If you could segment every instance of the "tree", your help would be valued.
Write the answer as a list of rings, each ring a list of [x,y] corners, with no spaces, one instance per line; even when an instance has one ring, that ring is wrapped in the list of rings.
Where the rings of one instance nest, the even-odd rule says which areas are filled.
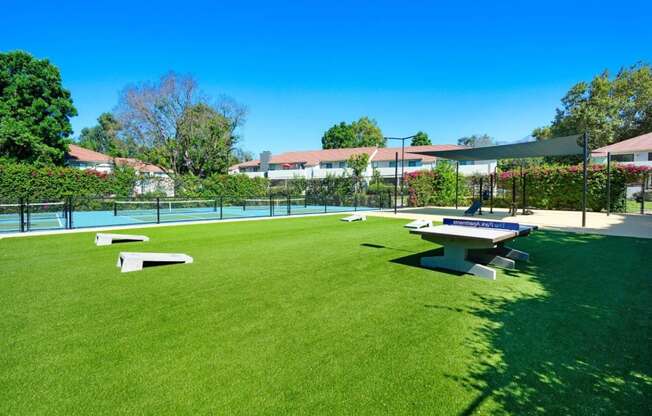
[[[231,160],[229,154],[232,148],[232,126],[231,121],[203,102],[186,108],[178,123],[177,139],[169,144],[178,148],[172,150],[181,154],[177,170],[186,173],[190,173],[197,176],[204,177],[212,173],[226,173]]]
[[[343,122],[335,125],[325,132],[322,138],[322,149],[348,148],[374,146],[385,147],[385,140],[382,133],[375,120],[369,118],[365,116],[350,124]]]
[[[565,136],[587,132],[589,136],[589,147],[594,149],[652,131],[652,67],[648,64],[639,64],[623,69],[611,80],[608,70],[596,76],[589,82],[580,82],[572,86],[561,100],[562,106],[556,110],[555,117],[550,125],[535,129],[531,134],[539,140],[555,137]]]
[[[126,134],[134,138],[137,144],[144,147],[146,160],[168,168],[175,174],[191,173],[205,176],[215,173],[225,173],[231,159],[231,152],[238,139],[236,129],[245,122],[246,108],[227,97],[221,97],[216,104],[210,104],[208,98],[200,93],[196,81],[190,76],[181,76],[174,73],[168,73],[157,83],[147,83],[129,86],[122,92],[118,108],[118,117]]]
[[[369,163],[369,155],[366,153],[353,154],[348,160],[347,163],[352,172],[352,178],[354,182],[354,186],[356,190],[357,190],[364,176],[364,172],[365,172]]]
[[[112,113],[103,113],[97,118],[98,125],[88,128],[83,128],[78,141],[79,145],[85,148],[110,155],[116,157],[136,157],[139,153],[134,142],[130,137],[124,138],[120,137],[122,126]]]
[[[491,146],[495,144],[495,140],[487,134],[478,135],[474,135],[462,137],[463,138],[458,139],[458,145],[470,147],[482,147]]]
[[[67,149],[68,138],[73,131],[69,119],[77,114],[69,91],[63,88],[59,70],[46,59],[40,60],[25,52],[17,51],[6,53],[0,53],[0,153],[9,160],[41,164],[63,164],[64,154]]]
[[[420,131],[416,133],[416,135],[412,138],[411,142],[411,146],[417,146],[432,145],[431,141],[428,136],[425,132]]]

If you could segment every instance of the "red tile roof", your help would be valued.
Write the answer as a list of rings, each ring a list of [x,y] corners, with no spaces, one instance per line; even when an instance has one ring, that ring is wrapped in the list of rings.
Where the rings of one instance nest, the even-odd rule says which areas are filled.
[[[130,166],[139,172],[156,173],[164,173],[165,171],[161,168],[155,165],[146,163],[140,160],[133,158],[116,158],[72,144],[70,144],[66,156],[67,160],[72,160],[80,162],[95,163],[103,163],[114,164],[121,166]]]
[[[396,151],[401,152],[401,148],[388,148],[362,147],[360,148],[328,149],[322,150],[305,151],[287,152],[272,156],[270,160],[271,164],[296,163],[303,163],[307,166],[316,166],[321,162],[344,161],[348,159],[355,154],[364,153],[368,154],[373,161],[381,161],[394,160]],[[450,150],[462,148],[464,146],[450,145],[430,145],[426,146],[405,146],[405,160],[422,160],[426,162],[432,161],[436,159],[435,157],[415,154],[410,152],[420,151],[441,150]],[[259,166],[260,160],[253,160],[230,166],[231,170],[242,168]]]
[[[70,144],[66,155],[67,159],[73,160],[81,162],[96,162],[111,163],[112,159],[110,156],[94,151],[78,146],[79,145]]]
[[[612,154],[616,154],[651,151],[652,153],[652,132],[603,147],[592,151],[592,154],[597,155],[606,155],[607,152],[611,152]]]

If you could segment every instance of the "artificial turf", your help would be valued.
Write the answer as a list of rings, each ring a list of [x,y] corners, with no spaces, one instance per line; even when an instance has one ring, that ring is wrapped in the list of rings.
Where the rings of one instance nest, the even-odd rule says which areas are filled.
[[[495,282],[418,268],[418,257],[435,247],[402,229],[403,221],[374,218],[349,225],[332,216],[142,229],[151,239],[150,243],[95,247],[91,233],[0,239],[0,414],[271,414],[421,414],[444,415],[497,414],[649,415],[652,404],[652,278],[650,266],[652,240],[540,231],[514,244],[531,253],[532,261],[514,271],[500,271]],[[194,257],[194,264],[149,268],[141,272],[121,274],[115,264],[118,251],[182,251]]]

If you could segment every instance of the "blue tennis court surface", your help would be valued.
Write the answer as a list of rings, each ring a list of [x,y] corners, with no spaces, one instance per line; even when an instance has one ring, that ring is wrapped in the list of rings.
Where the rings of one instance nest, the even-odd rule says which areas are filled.
[[[84,200],[70,203],[72,210],[63,202],[29,204],[21,206],[20,204],[0,204],[0,232],[10,232],[128,225],[227,219],[300,215],[340,212],[378,210],[380,206],[359,206],[348,201],[340,201],[336,204],[310,204],[304,198],[272,200],[268,199],[245,200],[234,203],[219,203],[215,200],[174,200],[148,201]]]

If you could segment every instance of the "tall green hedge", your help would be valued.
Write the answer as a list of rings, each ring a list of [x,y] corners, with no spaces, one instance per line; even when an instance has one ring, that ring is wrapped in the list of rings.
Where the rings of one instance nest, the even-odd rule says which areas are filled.
[[[583,174],[581,166],[545,165],[526,169],[522,172],[526,182],[527,207],[545,209],[570,210],[581,210],[581,205],[583,185]],[[643,175],[650,171],[644,166],[623,165],[612,166],[611,175],[611,211],[620,212],[625,210],[625,199],[627,184],[640,183]],[[587,209],[598,212],[607,209],[607,171],[605,165],[590,165],[588,173]],[[506,191],[510,198],[513,179],[517,184],[517,193],[521,192],[522,182],[520,171],[509,171],[498,174],[498,186]],[[516,200],[520,207],[521,202],[520,197]]]
[[[124,197],[131,195],[136,181],[136,172],[130,168],[118,168],[112,175],[91,170],[82,170],[64,167],[37,167],[27,164],[1,163],[0,168],[0,199],[13,201],[19,198],[27,198],[32,201],[45,200],[59,200],[69,196],[110,196],[114,195]]]
[[[526,182],[527,206],[533,208],[556,210],[581,210],[583,182],[582,166],[543,165],[526,169],[522,172]],[[455,201],[455,172],[445,164],[440,164],[435,170],[410,173],[405,178],[409,195],[409,205],[414,206],[434,205],[439,206],[452,206]],[[650,174],[651,168],[624,164],[612,167],[611,192],[611,211],[616,212],[625,211],[625,195],[628,184],[640,183],[644,174]],[[587,201],[588,209],[595,211],[606,210],[607,200],[607,173],[605,165],[590,165],[588,173],[588,188]],[[516,181],[517,203],[519,207],[522,203],[521,195],[522,183],[521,171],[517,170],[498,173],[497,185],[501,192],[494,200],[494,206],[510,206],[513,181]],[[468,185],[478,182],[477,178],[461,178],[458,191],[460,204],[465,200],[465,195],[470,195]],[[485,180],[485,191],[489,182]]]
[[[250,198],[268,196],[269,180],[262,177],[250,178],[244,174],[232,175],[223,175],[215,174],[205,178],[201,178],[191,175],[185,175],[176,179],[176,195],[182,197],[196,198],[220,196],[238,198]]]

